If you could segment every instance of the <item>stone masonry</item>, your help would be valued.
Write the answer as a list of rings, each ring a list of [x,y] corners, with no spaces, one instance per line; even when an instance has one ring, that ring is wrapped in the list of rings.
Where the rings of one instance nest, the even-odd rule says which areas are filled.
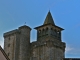
[[[37,41],[33,41],[35,42],[30,43],[30,33],[31,29],[30,27],[25,25],[20,27],[17,29],[4,33],[4,49],[6,53],[10,59],[11,60],[63,60],[64,57],[65,59],[65,49],[66,45],[63,41],[62,43],[61,36],[61,31],[64,30],[64,29],[56,25],[55,24],[50,12],[50,10],[47,15],[43,25],[36,27],[35,28],[37,31]]]

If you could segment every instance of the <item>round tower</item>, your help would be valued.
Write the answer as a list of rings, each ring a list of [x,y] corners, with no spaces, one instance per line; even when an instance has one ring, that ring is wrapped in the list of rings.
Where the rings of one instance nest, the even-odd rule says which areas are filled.
[[[31,28],[25,25],[20,27],[19,26],[20,34],[20,48],[19,52],[20,50],[19,56],[19,60],[29,60],[30,58],[30,34]]]

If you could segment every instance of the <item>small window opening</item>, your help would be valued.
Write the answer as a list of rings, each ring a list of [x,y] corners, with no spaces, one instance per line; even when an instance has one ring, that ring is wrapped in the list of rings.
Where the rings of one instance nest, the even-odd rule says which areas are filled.
[[[10,40],[10,36],[8,39]]]
[[[8,44],[8,47],[10,47],[10,44]]]
[[[59,30],[57,33],[59,34]]]
[[[53,30],[53,28],[50,29]]]
[[[39,30],[39,33],[41,33],[41,30]]]

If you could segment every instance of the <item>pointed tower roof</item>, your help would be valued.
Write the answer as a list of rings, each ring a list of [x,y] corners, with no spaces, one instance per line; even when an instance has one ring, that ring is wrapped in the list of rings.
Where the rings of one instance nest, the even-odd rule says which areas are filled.
[[[65,30],[64,29],[56,25],[55,24],[51,14],[50,11],[49,11],[47,15],[43,25],[36,27],[33,29],[37,29],[48,25],[49,27],[51,25],[61,30]]]
[[[55,25],[55,23],[54,22],[51,14],[50,11],[49,11],[47,15],[43,25],[47,24],[51,24]]]

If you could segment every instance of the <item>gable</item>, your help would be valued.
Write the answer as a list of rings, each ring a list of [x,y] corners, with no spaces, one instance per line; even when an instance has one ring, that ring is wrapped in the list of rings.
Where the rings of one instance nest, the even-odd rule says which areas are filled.
[[[1,51],[0,52],[0,60],[7,60]]]
[[[10,60],[4,51],[0,45],[0,60]]]

